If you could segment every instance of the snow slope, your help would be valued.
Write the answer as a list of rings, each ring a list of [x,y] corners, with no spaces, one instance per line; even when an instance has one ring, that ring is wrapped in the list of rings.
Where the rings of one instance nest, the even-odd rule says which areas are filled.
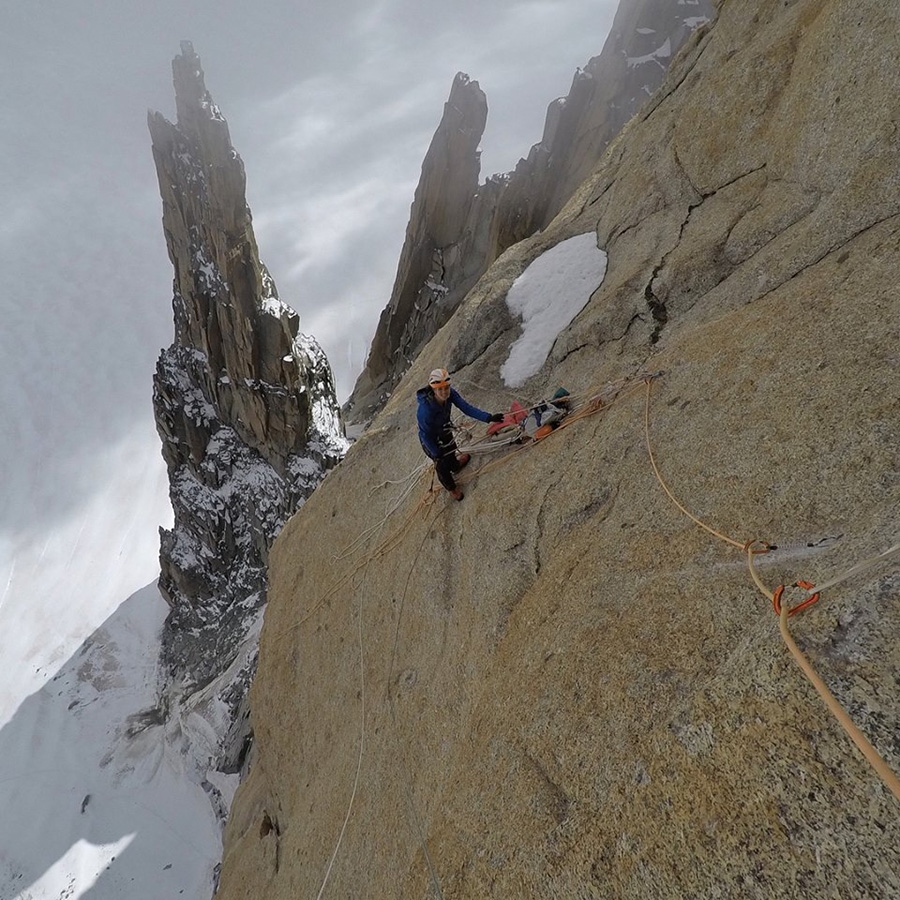
[[[155,586],[158,548],[157,525],[172,519],[166,497],[166,476],[152,427],[140,427],[96,460],[98,492],[45,533],[27,530],[4,536],[0,548],[0,657],[5,662],[0,693],[0,900],[43,900],[88,897],[94,900],[209,897],[221,850],[219,829],[208,796],[185,768],[178,742],[167,736],[155,708],[159,633],[167,608]],[[39,484],[40,462],[35,461],[27,475]]]

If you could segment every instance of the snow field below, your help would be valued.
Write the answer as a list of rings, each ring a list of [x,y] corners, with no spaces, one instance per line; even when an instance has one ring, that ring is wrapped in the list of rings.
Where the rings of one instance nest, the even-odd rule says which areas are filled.
[[[135,430],[93,465],[83,465],[84,477],[96,477],[98,489],[78,510],[43,533],[5,534],[0,539],[0,650],[5,663],[0,695],[0,900],[157,900],[181,897],[208,900],[221,851],[220,827],[209,798],[183,748],[192,736],[173,742],[156,708],[160,630],[168,609],[157,588],[159,524],[170,521],[166,475],[151,422]],[[37,481],[41,474],[36,460],[32,477]]]

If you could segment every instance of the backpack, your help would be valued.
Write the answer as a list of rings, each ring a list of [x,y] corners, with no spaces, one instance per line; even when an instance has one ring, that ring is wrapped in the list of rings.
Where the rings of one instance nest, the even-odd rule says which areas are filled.
[[[569,393],[563,388],[558,388],[551,401],[545,401],[532,408],[524,420],[523,427],[526,435],[535,440],[540,440],[556,428],[569,411]]]

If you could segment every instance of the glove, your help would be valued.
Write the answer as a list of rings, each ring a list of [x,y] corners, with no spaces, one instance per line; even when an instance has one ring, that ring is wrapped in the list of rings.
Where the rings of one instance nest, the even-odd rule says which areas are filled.
[[[504,414],[500,413],[495,413],[490,415],[489,422],[495,423],[502,422],[504,418]]]

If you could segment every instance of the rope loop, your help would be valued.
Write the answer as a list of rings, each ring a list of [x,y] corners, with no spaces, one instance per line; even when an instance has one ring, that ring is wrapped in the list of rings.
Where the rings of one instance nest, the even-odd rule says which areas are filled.
[[[787,609],[787,615],[792,616],[806,608],[817,602],[820,596],[820,592],[816,592],[795,606]],[[781,600],[785,589],[785,585],[779,585],[775,590],[772,597],[773,607],[776,615],[780,616],[782,611]],[[815,586],[814,584],[803,580],[794,581],[793,587],[801,588],[808,591],[812,590]]]
[[[777,546],[763,540],[753,538],[755,539],[748,540],[743,546],[743,551],[754,555],[762,555],[768,553],[774,549],[778,549],[775,547]]]

